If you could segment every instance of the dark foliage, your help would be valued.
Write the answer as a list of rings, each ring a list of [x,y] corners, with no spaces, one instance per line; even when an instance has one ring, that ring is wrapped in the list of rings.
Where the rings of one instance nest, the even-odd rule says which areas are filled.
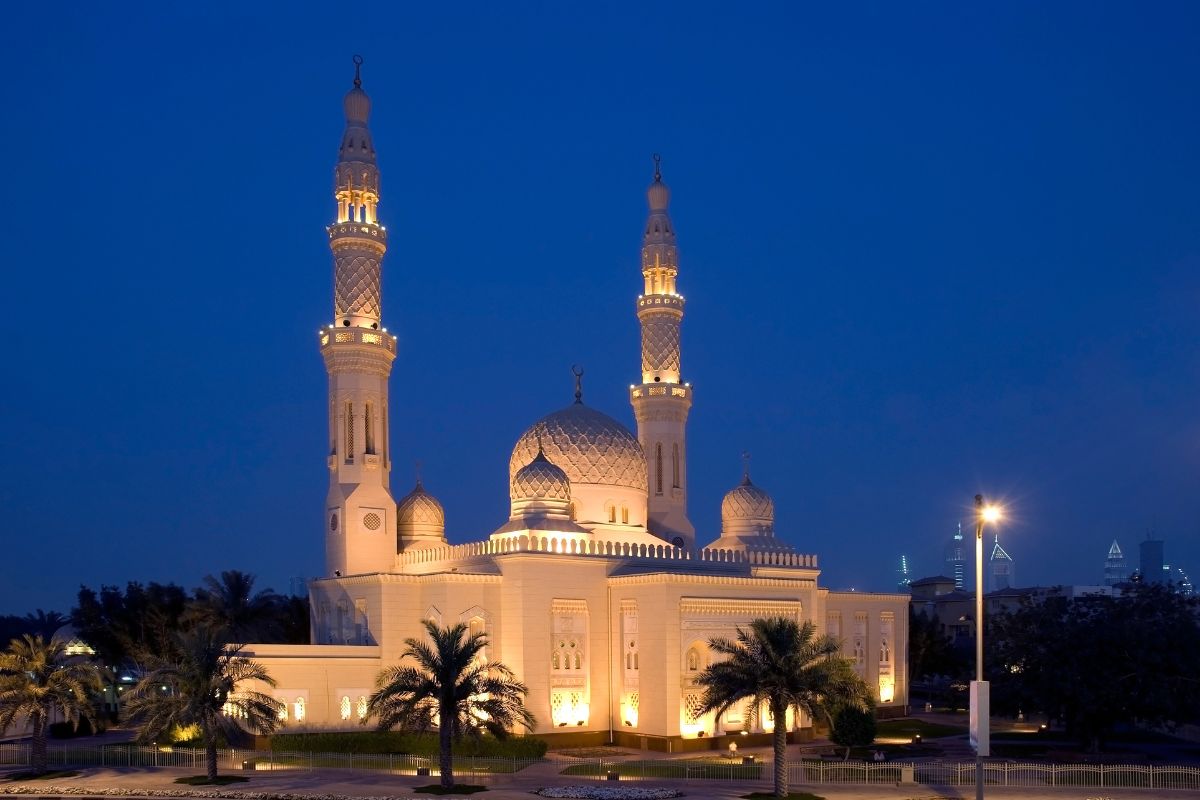
[[[1008,714],[1040,712],[1059,722],[1088,749],[1096,752],[1120,724],[1172,725],[1195,720],[1200,714],[1200,685],[1194,671],[1200,660],[1200,598],[1182,596],[1162,584],[1141,584],[1122,597],[1091,596],[1071,600],[1058,594],[1024,604],[1019,610],[988,619],[990,632],[985,636],[993,711]]]

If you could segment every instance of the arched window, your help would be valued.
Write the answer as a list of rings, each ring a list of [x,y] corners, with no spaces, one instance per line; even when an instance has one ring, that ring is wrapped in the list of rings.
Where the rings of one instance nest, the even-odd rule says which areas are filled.
[[[627,506],[622,506],[621,511],[621,520],[622,524],[629,524],[629,510]]]
[[[581,653],[576,652],[574,656],[574,668],[577,670],[581,669]]]
[[[560,669],[560,658],[559,654],[557,650],[552,653],[552,669],[556,670]]]
[[[351,701],[349,696],[342,696],[340,703],[340,716],[343,721],[349,720],[351,715]]]
[[[354,417],[353,406],[351,402],[345,403],[345,428],[346,450],[345,458],[348,462],[354,458]]]
[[[880,654],[880,663],[890,663],[890,649],[886,638],[881,641]]]
[[[368,698],[365,696],[359,696],[357,703],[357,717],[361,720],[366,718],[368,711]]]
[[[658,443],[656,446],[655,461],[656,465],[655,470],[655,477],[656,495],[663,495],[663,451],[662,444]]]
[[[294,707],[294,717],[297,722],[302,722],[305,718],[305,701],[303,697],[299,697],[295,700]]]
[[[280,704],[278,712],[278,718],[280,722],[287,722],[289,715],[289,707],[286,698],[276,698],[279,700]]]
[[[365,427],[365,452],[371,454],[375,454],[373,420],[373,404],[368,402],[365,407],[364,423]]]
[[[680,476],[680,455],[678,443],[674,443],[672,453],[673,479],[672,486],[677,489],[681,487]]]
[[[688,650],[686,658],[687,660],[687,671],[698,671],[699,667],[699,653],[693,648]]]
[[[610,503],[606,507],[609,524],[616,522],[616,507]]]

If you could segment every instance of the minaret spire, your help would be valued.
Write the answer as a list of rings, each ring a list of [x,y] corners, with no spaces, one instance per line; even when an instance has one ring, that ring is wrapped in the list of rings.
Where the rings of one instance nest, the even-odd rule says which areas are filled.
[[[387,249],[387,229],[378,223],[379,172],[368,123],[372,103],[362,87],[361,57],[356,55],[354,83],[343,99],[345,125],[334,173],[334,195],[337,205],[335,221],[327,229],[334,262],[334,303],[332,324],[321,332],[320,343],[329,379],[330,485],[325,519],[327,572],[346,575],[394,570],[397,547],[396,505],[389,491],[390,457],[388,442],[388,381],[396,347],[396,338],[382,329],[381,276],[383,259]]]
[[[639,439],[647,456],[649,484],[648,525],[651,532],[666,540],[689,548],[694,545],[694,528],[687,516],[686,499],[686,422],[692,401],[692,387],[681,380],[680,329],[684,311],[684,299],[677,291],[678,260],[674,227],[668,212],[670,192],[662,178],[661,157],[656,152],[654,158],[654,178],[647,190],[649,212],[644,232],[641,258],[644,293],[638,297],[636,310],[642,333],[641,364],[642,382],[630,387],[630,395],[638,425]]]

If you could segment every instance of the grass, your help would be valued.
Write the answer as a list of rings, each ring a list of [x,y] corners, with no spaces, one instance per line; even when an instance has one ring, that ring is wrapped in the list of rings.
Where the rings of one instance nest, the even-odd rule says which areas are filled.
[[[920,735],[924,738],[935,738],[959,735],[967,732],[967,728],[936,723],[932,723],[921,719],[904,718],[900,719],[884,720],[877,722],[876,731],[877,737],[897,737],[910,738],[915,735]]]
[[[40,773],[27,770],[19,772],[11,773],[5,776],[5,780],[12,781],[50,780],[55,779],[77,777],[81,773],[71,770],[53,770]]]
[[[439,783],[420,787],[415,787],[412,792],[417,793],[439,795],[462,794],[472,794],[487,791],[487,787],[476,785],[465,785],[457,784],[449,788],[442,787]]]
[[[271,756],[263,756],[251,759],[254,763],[273,764],[283,767],[306,768],[345,768],[351,766],[350,753],[340,757],[335,754],[275,753]],[[454,771],[465,773],[508,774],[520,771],[529,765],[530,761],[481,758],[477,760],[467,757],[455,757],[452,761]],[[438,766],[437,757],[411,756],[399,756],[391,764],[385,755],[377,760],[358,759],[353,762],[354,768],[364,770],[377,769],[381,770],[426,767],[436,770]]]
[[[174,781],[177,784],[198,786],[207,785],[227,785],[235,783],[247,782],[249,779],[245,777],[228,775],[218,775],[214,780],[210,781],[206,775],[198,775],[179,778]]]
[[[673,779],[759,779],[763,773],[763,763],[743,764],[738,760],[715,758],[698,758],[694,759],[648,760],[576,764],[563,769],[560,774],[569,776],[600,777],[614,771],[622,776]]]
[[[799,793],[790,793],[785,796],[786,800],[827,800],[822,796],[804,792]],[[776,795],[770,792],[755,792],[751,794],[740,796],[749,800],[776,800]]]

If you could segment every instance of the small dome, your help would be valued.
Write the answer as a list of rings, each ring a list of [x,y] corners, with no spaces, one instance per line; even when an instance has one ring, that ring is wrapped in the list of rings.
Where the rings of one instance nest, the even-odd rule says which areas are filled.
[[[747,473],[740,485],[728,492],[723,499],[721,508],[722,524],[724,533],[748,532],[769,533],[773,529],[774,515],[774,505],[771,497],[767,492],[752,484]]]
[[[649,206],[651,211],[659,211],[667,209],[670,197],[670,192],[666,184],[661,181],[661,178],[656,178],[647,191],[647,197]]]
[[[638,439],[619,422],[605,414],[577,402],[534,423],[518,440],[510,458],[510,479],[515,487],[518,472],[544,450],[543,458],[560,466],[572,484],[594,484],[625,487],[647,491],[646,459]]]
[[[445,520],[444,509],[438,500],[424,489],[422,483],[418,480],[413,490],[398,503],[397,510],[398,525],[432,525],[444,528]]]
[[[565,471],[548,460],[540,447],[536,456],[531,462],[517,471],[511,479],[510,492],[511,499],[515,502],[521,500],[558,501],[565,503],[570,501],[570,481]]]
[[[366,124],[368,120],[371,107],[369,96],[359,87],[355,86],[345,95],[344,102],[345,115],[348,122]]]

